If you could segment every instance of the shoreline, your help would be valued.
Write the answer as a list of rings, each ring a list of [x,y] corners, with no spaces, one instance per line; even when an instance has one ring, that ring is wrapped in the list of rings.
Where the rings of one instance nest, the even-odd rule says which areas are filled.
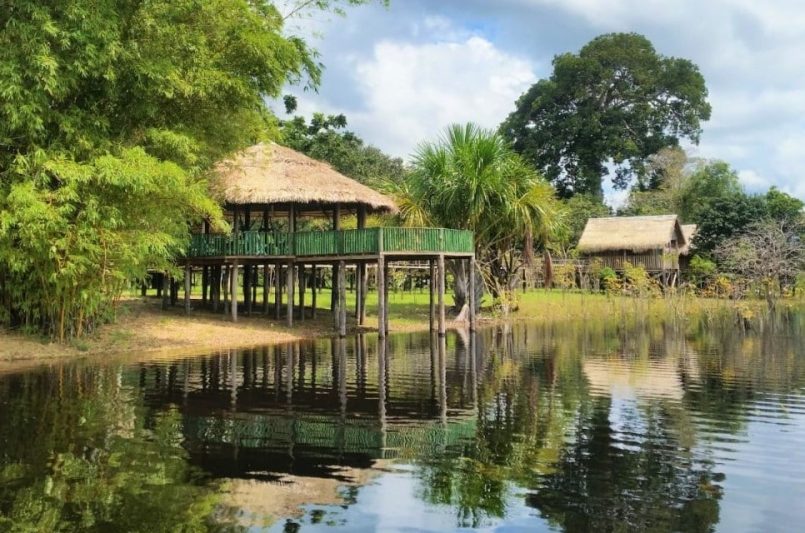
[[[67,360],[107,358],[188,356],[224,349],[240,349],[335,336],[332,325],[332,318],[327,311],[319,318],[297,322],[293,328],[288,328],[283,320],[270,319],[260,314],[251,317],[242,315],[237,323],[230,322],[226,317],[203,311],[192,312],[188,317],[180,307],[162,310],[160,301],[153,298],[130,298],[119,303],[117,321],[103,326],[93,335],[63,344],[17,332],[0,331],[0,372]],[[659,298],[645,299],[585,293],[541,290],[522,294],[519,310],[506,317],[492,316],[479,317],[479,328],[506,322],[541,321],[556,323],[565,321],[633,317],[649,318],[667,316],[671,313],[686,319],[697,313],[725,310],[742,315],[746,310],[755,315],[766,305],[762,302],[714,300],[683,296],[675,300]],[[421,295],[402,295],[391,302],[391,334],[429,331],[428,307],[417,301]],[[358,330],[352,325],[349,335],[359,332],[376,333],[376,328],[371,327]],[[465,326],[452,320],[447,321],[448,330]],[[370,312],[367,323],[372,324],[376,319]],[[793,301],[794,306],[802,306],[802,301]]]

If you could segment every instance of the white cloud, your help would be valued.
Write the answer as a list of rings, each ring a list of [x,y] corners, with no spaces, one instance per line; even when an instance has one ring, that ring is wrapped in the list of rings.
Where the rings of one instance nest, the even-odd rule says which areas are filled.
[[[449,41],[421,44],[387,41],[377,43],[370,58],[356,62],[354,66],[354,82],[363,99],[362,111],[348,113],[349,122],[375,145],[396,155],[408,156],[417,142],[434,137],[449,123],[472,121],[489,128],[495,128],[512,109],[514,100],[536,80],[532,64],[526,60],[502,52],[486,39],[473,36],[460,41]]]
[[[409,154],[419,141],[432,137],[448,122],[472,120],[493,128],[514,108],[514,101],[537,75],[548,75],[552,55],[577,50],[597,34],[614,31],[633,31],[647,35],[661,54],[689,58],[700,67],[710,89],[713,117],[704,126],[701,145],[693,151],[705,157],[724,159],[738,169],[748,190],[758,191],[772,184],[805,199],[805,181],[800,178],[805,162],[805,53],[805,0],[676,0],[494,0],[393,0],[390,9],[363,7],[352,10],[346,19],[336,19],[320,28],[326,36],[319,44],[326,69],[321,95],[301,95],[301,109],[345,113],[354,129],[368,141],[401,156]]]

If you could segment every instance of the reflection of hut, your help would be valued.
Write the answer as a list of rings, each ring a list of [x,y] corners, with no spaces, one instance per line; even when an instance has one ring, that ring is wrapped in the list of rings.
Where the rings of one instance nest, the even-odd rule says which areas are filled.
[[[680,251],[685,247],[687,243],[677,216],[671,214],[658,216],[589,218],[581,237],[577,249],[588,259],[597,259],[602,265],[621,272],[627,262],[633,265],[642,265],[649,273],[660,275],[664,284],[671,285],[675,283],[678,276]]]
[[[685,381],[698,381],[699,375],[696,353],[691,350],[684,356],[669,356],[657,359],[599,358],[586,358],[583,363],[583,372],[589,383],[591,394],[598,396],[633,397],[646,399],[661,398],[679,400],[683,398]]]
[[[680,250],[680,254],[679,261],[681,270],[685,270],[689,267],[690,261],[694,251],[692,244],[692,242],[697,230],[697,224],[683,224],[681,227],[685,240],[685,245]]]

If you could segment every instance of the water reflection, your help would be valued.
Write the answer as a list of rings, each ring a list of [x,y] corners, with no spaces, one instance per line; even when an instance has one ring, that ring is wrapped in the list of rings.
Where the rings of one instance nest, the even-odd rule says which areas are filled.
[[[183,524],[194,530],[304,529],[444,529],[501,525],[534,529],[676,530],[793,529],[804,516],[798,504],[805,499],[803,455],[798,444],[805,435],[803,319],[799,318],[770,334],[740,333],[696,323],[683,330],[678,325],[643,323],[630,327],[585,322],[577,327],[517,325],[441,337],[426,335],[390,336],[382,343],[374,336],[226,351],[202,357],[131,364],[79,362],[0,377],[0,529],[169,531]],[[774,498],[757,498],[759,488]]]

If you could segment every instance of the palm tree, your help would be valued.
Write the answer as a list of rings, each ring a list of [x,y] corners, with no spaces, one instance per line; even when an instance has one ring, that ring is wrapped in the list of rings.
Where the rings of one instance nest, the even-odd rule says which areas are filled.
[[[475,234],[476,254],[484,284],[492,294],[508,307],[513,287],[523,263],[530,260],[535,239],[545,240],[558,219],[560,208],[551,185],[511,149],[506,141],[496,132],[469,123],[465,125],[451,124],[437,141],[422,144],[415,153],[411,170],[403,181],[387,185],[386,189],[395,196],[399,206],[401,223],[413,226],[429,225],[472,230]],[[467,274],[460,266],[454,265],[453,270],[456,280],[456,306],[460,309],[466,300]]]

